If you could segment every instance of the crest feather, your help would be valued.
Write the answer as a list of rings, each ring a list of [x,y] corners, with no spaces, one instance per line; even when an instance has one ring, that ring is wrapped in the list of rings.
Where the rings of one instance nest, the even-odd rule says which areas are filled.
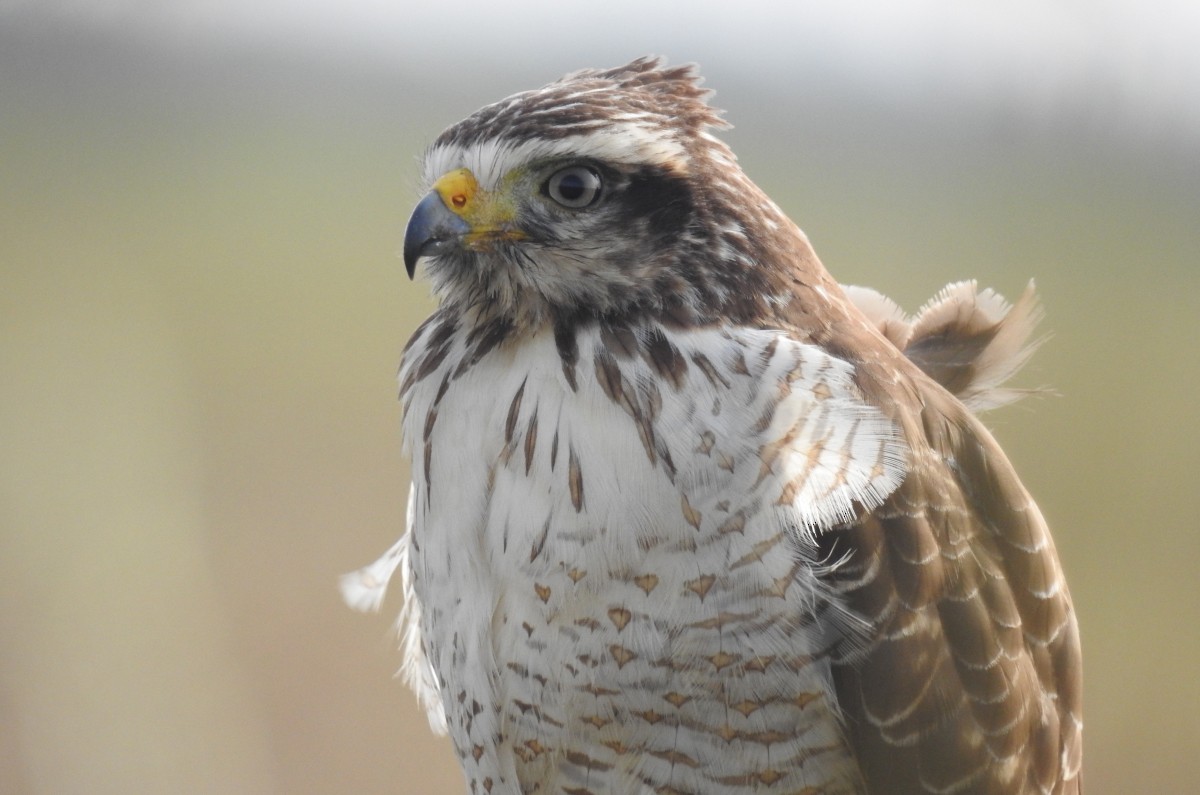
[[[708,127],[729,127],[707,101],[713,92],[702,87],[698,68],[692,64],[668,68],[660,58],[643,57],[623,66],[605,70],[587,69],[571,73],[538,89],[518,93],[483,108],[441,133],[432,148],[471,148],[489,141],[500,141],[510,147],[532,142],[551,142],[584,136],[633,130],[641,134],[673,140],[686,149],[689,139],[702,135]]]
[[[564,76],[547,87],[586,81],[605,81],[627,92],[644,92],[663,102],[677,114],[676,118],[696,126],[708,126],[716,128],[727,128],[731,125],[722,118],[722,111],[709,105],[709,100],[716,92],[703,86],[704,80],[696,63],[690,63],[669,67],[663,57],[649,55],[638,58],[623,66],[607,69],[583,69]]]

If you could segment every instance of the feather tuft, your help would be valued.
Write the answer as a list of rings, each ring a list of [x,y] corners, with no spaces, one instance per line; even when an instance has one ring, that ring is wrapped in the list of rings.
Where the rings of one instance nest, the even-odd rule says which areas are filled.
[[[1010,306],[1004,298],[990,288],[979,290],[975,281],[963,281],[947,285],[909,319],[892,300],[869,288],[850,286],[845,288],[846,295],[878,330],[924,372],[957,397],[975,413],[1006,405],[1036,390],[1004,386],[1028,361],[1045,339],[1031,340],[1033,332],[1044,315],[1031,280],[1015,304]]]

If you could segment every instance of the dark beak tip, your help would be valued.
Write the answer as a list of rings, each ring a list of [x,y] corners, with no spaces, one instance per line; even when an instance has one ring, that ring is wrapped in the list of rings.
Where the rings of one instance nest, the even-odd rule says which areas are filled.
[[[417,264],[421,255],[419,249],[409,245],[407,235],[403,251],[403,258],[405,269],[410,280],[414,280]]]
[[[407,274],[410,279],[414,278],[417,265],[421,257],[431,253],[452,239],[460,237],[471,230],[468,223],[448,209],[437,192],[431,192],[422,199],[415,208],[406,228],[403,249],[403,258]]]

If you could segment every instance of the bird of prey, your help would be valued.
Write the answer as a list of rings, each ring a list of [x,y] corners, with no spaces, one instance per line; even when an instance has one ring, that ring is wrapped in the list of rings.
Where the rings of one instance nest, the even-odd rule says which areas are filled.
[[[1013,305],[969,282],[949,286],[913,319],[877,292],[840,286],[821,265],[801,230],[747,177],[714,131],[724,126],[694,68],[643,58],[615,69],[582,71],[482,108],[438,136],[423,159],[427,192],[407,225],[402,253],[410,276],[421,262],[441,303],[406,345],[400,372],[403,430],[412,471],[407,534],[376,563],[343,579],[344,595],[357,608],[377,607],[394,569],[402,571],[404,672],[437,730],[449,733],[473,795],[904,793],[1077,793],[1081,767],[1081,670],[1076,617],[1044,517],[975,412],[1016,395],[1002,385],[1027,357],[1038,310],[1031,288]]]

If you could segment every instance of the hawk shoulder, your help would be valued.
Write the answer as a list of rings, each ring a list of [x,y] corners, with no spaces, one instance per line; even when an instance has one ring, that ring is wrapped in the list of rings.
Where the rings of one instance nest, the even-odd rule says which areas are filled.
[[[882,378],[864,366],[860,382],[902,427],[911,454],[909,475],[881,506],[821,537],[828,554],[847,561],[824,578],[846,599],[846,606],[872,625],[872,640],[866,651],[844,655],[834,671],[854,748],[872,791],[928,793],[953,792],[1078,792],[1082,744],[1080,656],[1077,624],[1063,574],[1044,518],[996,441],[967,407],[979,409],[1007,402],[1020,394],[1003,385],[1030,355],[1029,337],[1040,314],[1030,286],[1011,309],[992,291],[977,292],[973,282],[948,286],[912,320],[876,293],[851,289],[850,297],[894,348],[892,371]],[[910,384],[907,390],[894,389],[898,379]]]

